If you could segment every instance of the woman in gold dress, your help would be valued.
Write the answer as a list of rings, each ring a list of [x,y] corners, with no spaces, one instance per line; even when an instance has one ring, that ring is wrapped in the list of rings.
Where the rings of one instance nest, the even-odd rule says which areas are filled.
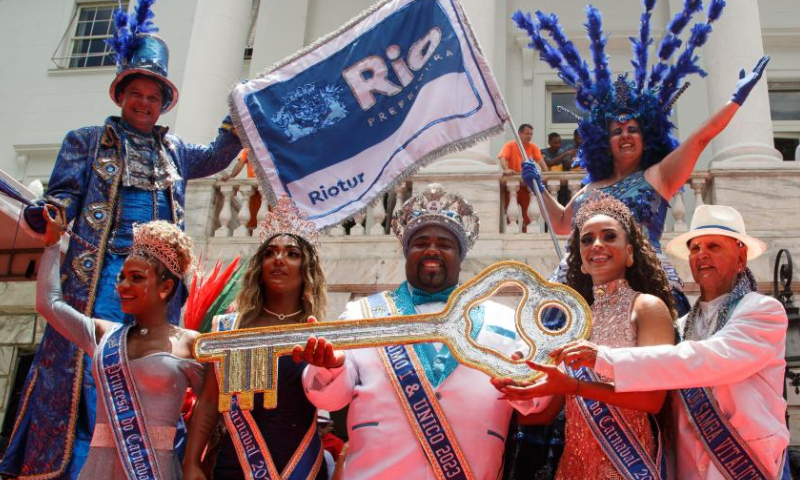
[[[589,340],[594,343],[614,347],[624,347],[666,344],[674,342],[673,322],[675,314],[668,280],[654,251],[625,205],[609,196],[599,196],[581,207],[569,240],[570,250],[568,261],[567,284],[579,292],[591,306],[593,322]],[[566,402],[566,427],[564,451],[556,476],[556,480],[577,479],[621,479],[636,478],[630,451],[636,451],[641,459],[637,466],[647,464],[655,478],[663,478],[661,442],[657,424],[653,418],[662,408],[666,392],[617,393],[592,372],[550,365],[530,364],[532,368],[544,372],[544,379],[530,385],[515,384],[511,379],[495,380],[495,386],[509,398],[518,399],[542,398],[543,409],[538,419],[527,419],[539,423],[545,423],[552,420]],[[615,430],[606,428],[611,417],[616,418],[621,426]],[[628,432],[628,441],[619,442],[616,433]],[[602,410],[610,412],[605,419],[594,414]]]

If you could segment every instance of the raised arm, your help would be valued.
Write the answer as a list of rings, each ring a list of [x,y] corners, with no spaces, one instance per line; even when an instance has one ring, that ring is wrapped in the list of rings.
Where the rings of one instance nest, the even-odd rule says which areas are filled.
[[[660,162],[646,170],[645,175],[648,182],[666,199],[670,199],[688,180],[695,167],[700,155],[709,143],[727,126],[747,97],[752,89],[760,79],[769,60],[769,55],[761,58],[751,73],[746,76],[744,70],[740,71],[740,76],[731,100],[708,119],[671,153]]]
[[[41,213],[46,220],[47,224],[45,234],[45,241],[46,247],[41,258],[36,287],[36,309],[52,327],[62,335],[90,355],[94,353],[97,343],[97,339],[101,338],[107,327],[109,322],[97,321],[80,313],[63,300],[60,282],[60,239],[62,230],[59,225],[60,218],[52,219],[46,210]],[[53,206],[48,206],[48,210],[54,210]]]
[[[169,137],[178,143],[183,154],[181,159],[186,180],[207,177],[225,169],[242,149],[242,145],[231,124],[230,116],[227,116],[223,121],[218,131],[217,137],[208,145],[204,145],[185,143],[176,137]]]

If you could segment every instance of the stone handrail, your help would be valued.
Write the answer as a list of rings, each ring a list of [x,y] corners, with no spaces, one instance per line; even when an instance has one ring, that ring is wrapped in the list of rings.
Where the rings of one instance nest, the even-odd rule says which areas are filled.
[[[256,200],[258,185],[254,178],[244,180],[215,181],[213,185],[215,192],[214,198],[217,203],[212,211],[216,217],[212,219],[212,224],[217,226],[213,232],[213,237],[245,237],[258,236],[258,229],[251,220],[251,208],[242,208]],[[395,206],[402,203],[408,196],[409,188],[405,183],[401,183],[392,192],[383,194],[381,198],[351,220],[328,230],[326,234],[333,237],[365,235],[374,236],[381,236],[390,234],[389,222],[385,220],[391,217]],[[268,212],[266,202],[261,202],[257,212],[257,218],[260,222]]]
[[[217,204],[213,210],[215,217],[211,219],[214,226],[213,237],[249,237],[259,235],[251,219],[251,208],[242,208],[256,200],[257,184],[253,178],[241,180],[215,181],[213,185]],[[383,236],[391,234],[390,221],[396,207],[410,197],[414,178],[398,186],[351,220],[328,230],[325,235],[333,237],[356,236]],[[695,208],[704,203],[711,184],[711,175],[707,172],[695,172],[687,181],[685,187],[671,199],[671,219],[665,231],[678,232],[686,231]],[[497,183],[497,198],[501,221],[500,234],[522,233],[522,213],[517,200],[522,183],[519,175],[501,177]],[[555,197],[561,189],[565,189],[572,198],[581,188],[582,172],[547,172],[542,176],[547,189]],[[525,233],[532,235],[545,235],[544,221],[535,198],[531,197],[527,212],[530,222]],[[263,218],[267,211],[266,203],[262,201],[256,215],[259,220]],[[503,191],[509,196],[508,206],[503,205]],[[425,182],[437,180],[426,177]]]

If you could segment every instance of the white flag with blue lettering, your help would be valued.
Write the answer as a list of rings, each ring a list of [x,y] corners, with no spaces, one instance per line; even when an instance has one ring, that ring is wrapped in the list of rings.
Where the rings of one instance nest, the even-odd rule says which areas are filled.
[[[233,119],[245,145],[254,153],[259,184],[270,200],[285,193],[322,228],[334,225],[358,213],[386,189],[425,164],[445,154],[461,150],[502,131],[508,115],[502,96],[458,0],[392,0],[381,2],[345,26],[232,91],[230,100]]]

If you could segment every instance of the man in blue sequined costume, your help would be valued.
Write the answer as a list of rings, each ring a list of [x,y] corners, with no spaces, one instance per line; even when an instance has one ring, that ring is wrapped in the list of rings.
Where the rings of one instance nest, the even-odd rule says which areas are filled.
[[[85,127],[68,133],[62,145],[45,196],[40,202],[59,206],[73,223],[69,246],[62,269],[64,299],[86,315],[124,322],[115,285],[117,275],[132,245],[132,224],[158,219],[169,220],[183,228],[187,180],[209,176],[226,168],[242,147],[226,117],[216,139],[208,146],[189,144],[155,124],[160,115],[170,110],[177,102],[178,90],[167,78],[168,49],[164,41],[155,36],[149,9],[151,2],[141,1],[134,14],[119,13],[115,16],[117,31],[111,42],[118,54],[118,73],[110,88],[111,99],[121,108],[121,117],[109,117],[104,125]],[[95,421],[95,387],[91,373],[91,363],[82,351],[48,326],[26,381],[14,431],[0,468],[0,474],[27,478],[72,479],[77,477],[87,454]],[[25,213],[26,226],[43,233],[41,207],[28,207]],[[170,309],[170,321],[178,324],[182,299],[177,297]]]

